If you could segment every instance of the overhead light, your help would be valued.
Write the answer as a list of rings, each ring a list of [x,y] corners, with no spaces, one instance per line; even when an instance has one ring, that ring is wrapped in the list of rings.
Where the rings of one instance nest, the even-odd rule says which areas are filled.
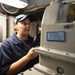
[[[0,4],[1,3],[14,7],[19,8],[24,8],[28,5],[27,1],[25,2],[26,1],[16,0],[0,0]]]

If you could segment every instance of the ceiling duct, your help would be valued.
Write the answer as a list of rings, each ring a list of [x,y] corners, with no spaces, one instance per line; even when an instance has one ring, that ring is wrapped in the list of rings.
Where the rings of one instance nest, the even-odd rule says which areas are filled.
[[[47,7],[49,4],[50,6],[50,2],[53,0],[27,0],[28,2],[28,6],[22,10],[24,10],[24,13],[27,13],[39,10],[40,9]],[[21,0],[23,1],[25,0]]]
[[[0,0],[0,13],[2,10],[2,13],[4,13],[14,14],[18,13],[19,10],[25,8],[28,4],[27,0],[15,0],[17,1],[10,0],[12,1],[8,0],[7,1],[5,0]]]
[[[14,14],[18,13],[19,9],[11,6],[5,5],[7,4],[0,3],[0,12],[5,13]]]

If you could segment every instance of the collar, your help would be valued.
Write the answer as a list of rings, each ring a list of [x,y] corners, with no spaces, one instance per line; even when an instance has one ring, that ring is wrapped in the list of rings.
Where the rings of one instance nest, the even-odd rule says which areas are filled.
[[[12,38],[12,40],[14,44],[19,44],[24,42],[20,40],[19,40],[17,36],[16,35],[17,33],[16,32],[11,36]],[[28,35],[28,41],[31,41],[29,42],[33,41],[33,37],[32,37]]]

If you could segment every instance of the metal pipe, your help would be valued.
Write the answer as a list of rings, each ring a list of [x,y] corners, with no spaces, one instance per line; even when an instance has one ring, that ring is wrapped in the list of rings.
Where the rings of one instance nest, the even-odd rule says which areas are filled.
[[[54,0],[61,3],[63,1],[61,0]]]
[[[56,0],[51,0],[54,1]]]

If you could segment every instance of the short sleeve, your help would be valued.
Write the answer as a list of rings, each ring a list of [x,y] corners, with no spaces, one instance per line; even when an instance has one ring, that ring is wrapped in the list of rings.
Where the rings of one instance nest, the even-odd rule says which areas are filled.
[[[1,56],[1,60],[0,58],[1,62],[1,75],[5,75],[6,72],[9,68],[13,61],[13,57],[12,59],[13,55],[11,48],[11,47],[8,41],[4,41],[1,46],[0,48]]]
[[[1,72],[1,62],[0,65],[0,75],[2,75]],[[0,63],[1,61],[1,51],[0,53]]]

